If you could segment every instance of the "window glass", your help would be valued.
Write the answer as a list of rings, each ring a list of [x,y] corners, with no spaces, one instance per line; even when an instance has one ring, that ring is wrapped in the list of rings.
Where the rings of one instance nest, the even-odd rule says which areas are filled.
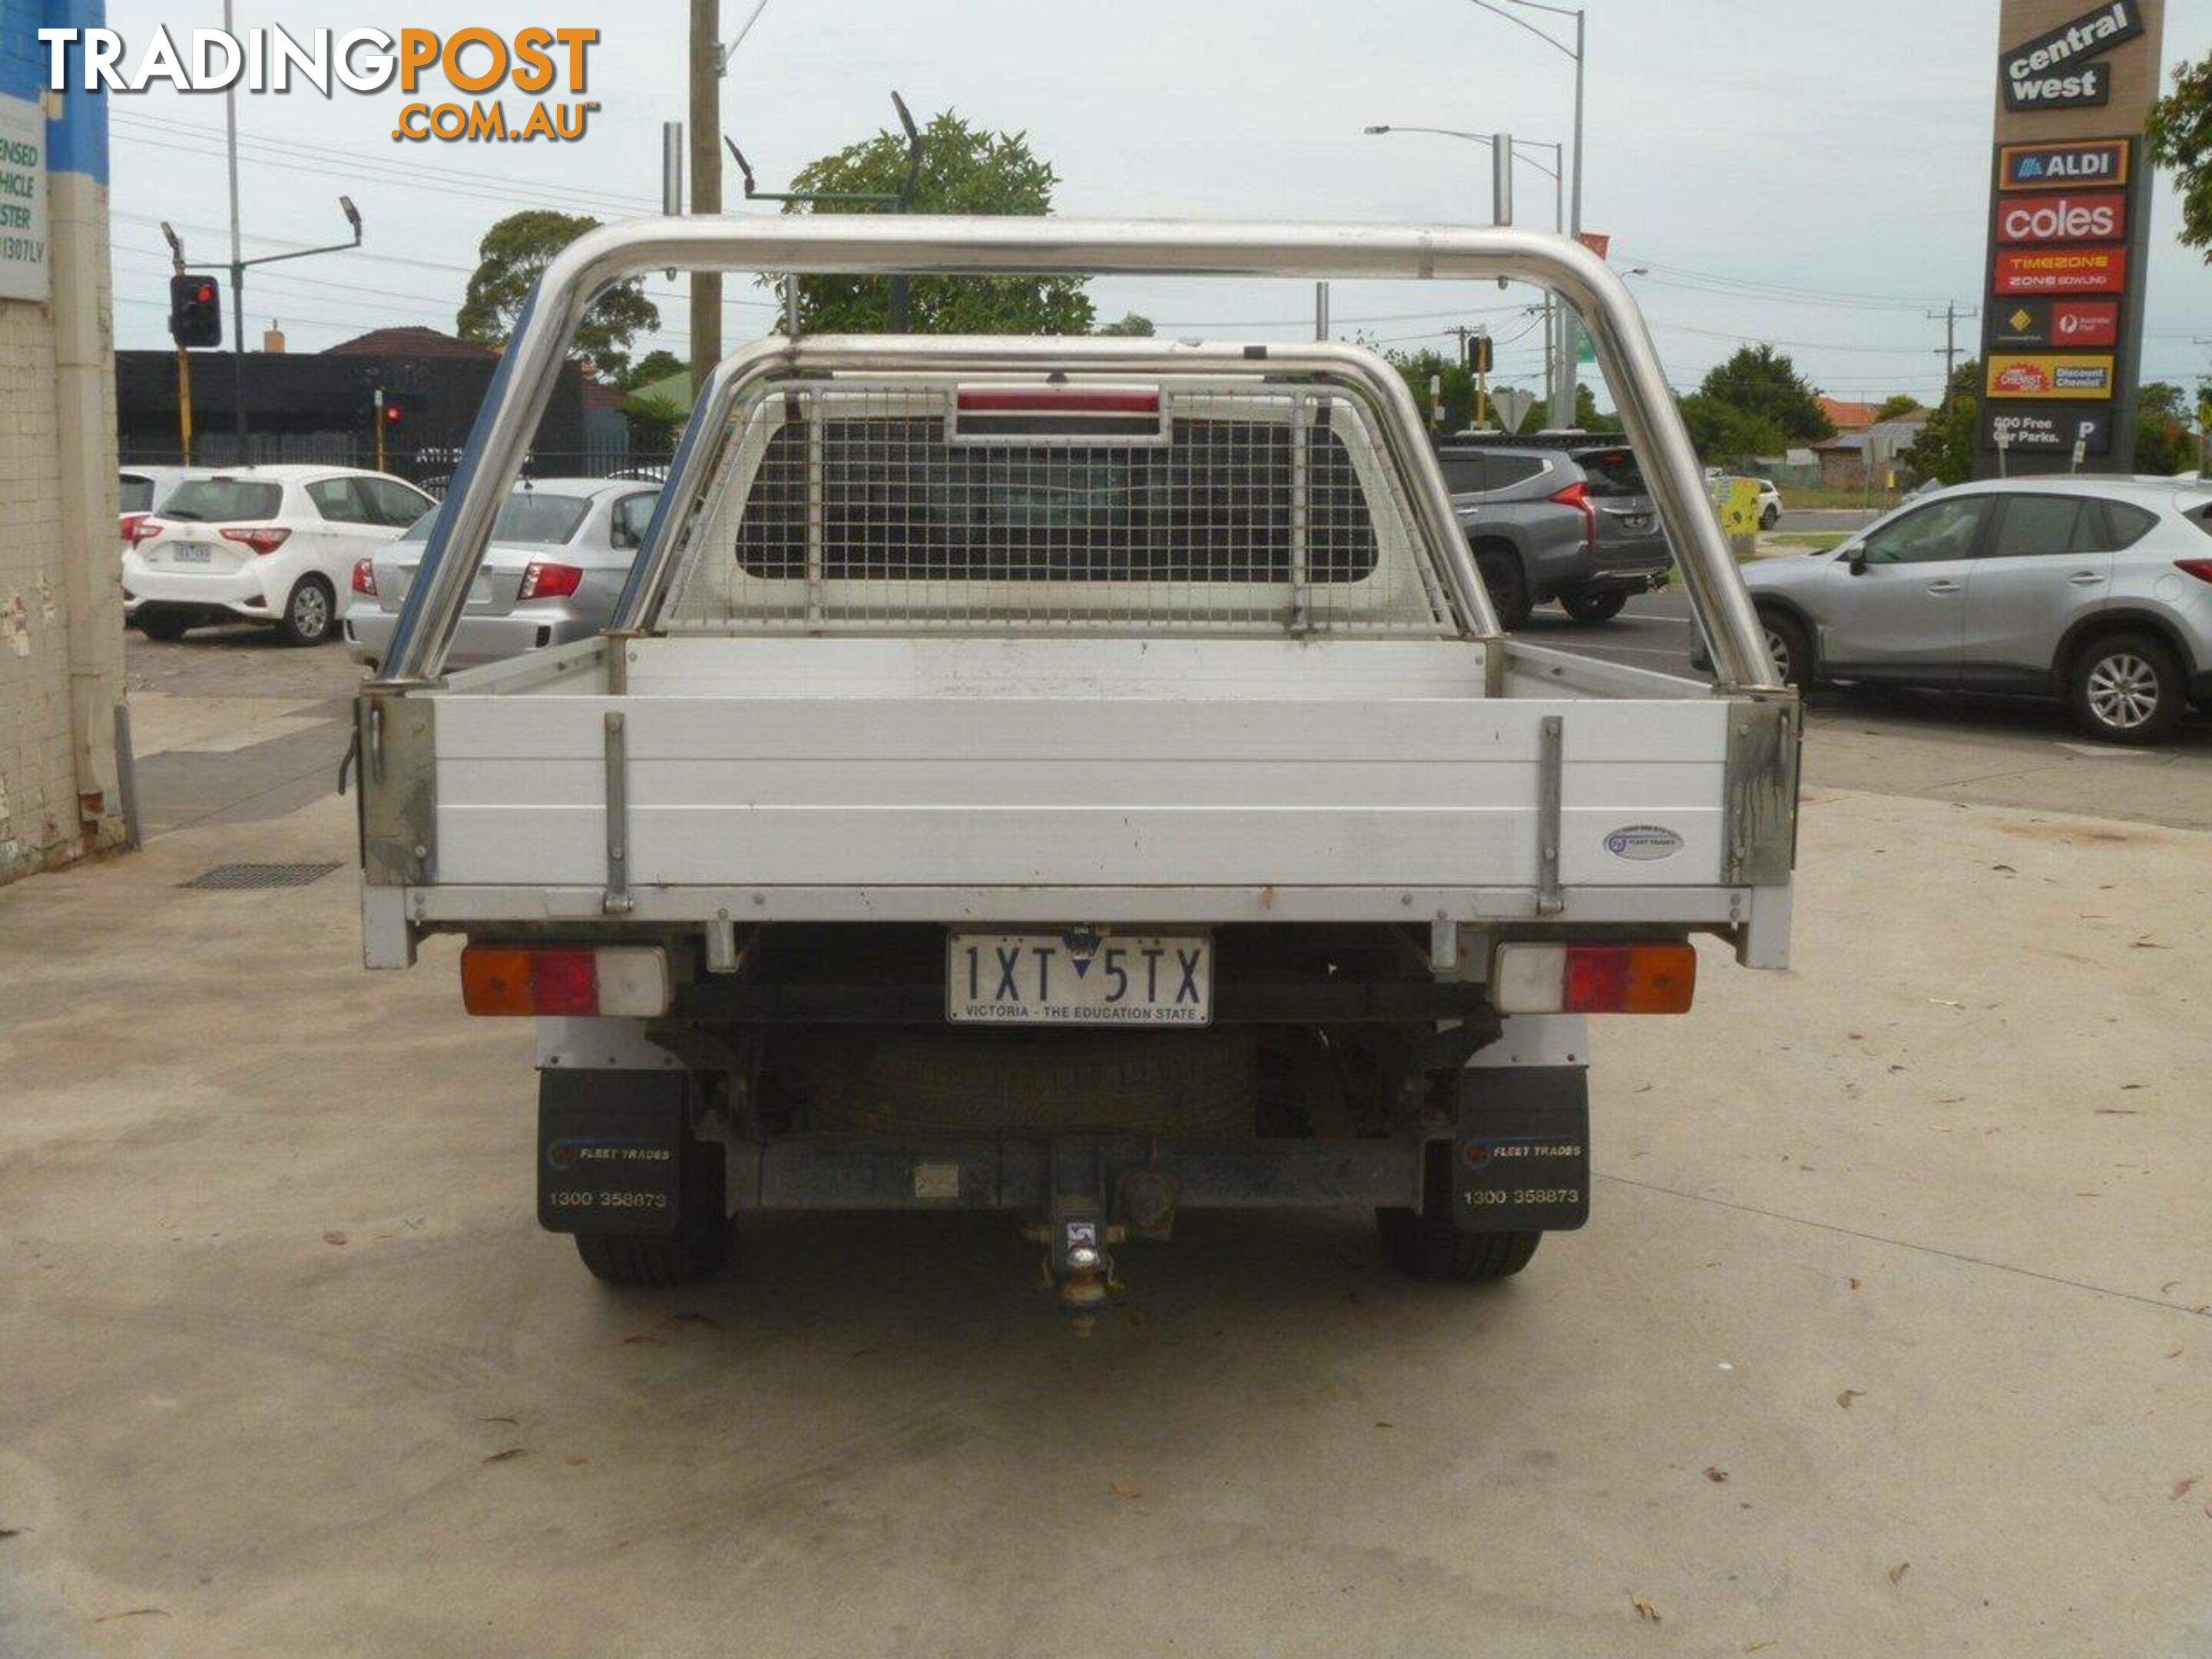
[[[2087,503],[2075,497],[2035,495],[2018,495],[2003,497],[2000,516],[1987,554],[1992,557],[2060,556],[2089,551],[2095,537],[2085,527],[2092,516]]]
[[[270,520],[278,514],[283,502],[283,486],[269,482],[221,477],[188,482],[179,486],[162,505],[161,517],[187,521],[252,521]]]
[[[372,521],[388,527],[404,528],[414,523],[431,504],[427,498],[403,483],[386,478],[365,478],[354,480],[356,488],[366,496]]]
[[[490,538],[493,542],[545,545],[562,544],[570,540],[590,512],[589,498],[553,495],[533,490],[510,494],[496,516]],[[411,524],[401,540],[410,542],[426,541],[437,516],[434,510],[424,513]]]
[[[1455,494],[1486,492],[1491,486],[1488,480],[1488,458],[1477,456],[1440,457],[1440,465],[1449,490]]]
[[[306,485],[306,491],[321,517],[327,521],[337,523],[368,523],[373,521],[356,492],[351,480],[342,478],[318,481]]]
[[[1869,565],[1917,563],[1962,560],[1971,556],[1984,510],[1984,497],[1967,496],[1930,503],[1887,524],[1868,537],[1864,544],[1864,560]]]
[[[1492,488],[1501,489],[1527,482],[1546,470],[1547,463],[1540,458],[1524,455],[1501,455],[1490,458],[1488,462],[1492,480]]]
[[[1648,490],[1633,453],[1623,447],[1579,452],[1571,457],[1585,472],[1587,492],[1593,499],[1644,495]]]
[[[153,505],[155,486],[152,479],[143,476],[125,474],[120,477],[120,511],[124,513],[142,513],[149,511]]]
[[[2099,503],[2101,521],[2094,532],[2099,538],[2095,551],[2121,551],[2142,538],[2157,522],[2157,514],[2132,503],[2107,500]]]
[[[616,504],[611,517],[611,544],[617,549],[634,549],[641,545],[659,492],[646,491],[626,496]]]

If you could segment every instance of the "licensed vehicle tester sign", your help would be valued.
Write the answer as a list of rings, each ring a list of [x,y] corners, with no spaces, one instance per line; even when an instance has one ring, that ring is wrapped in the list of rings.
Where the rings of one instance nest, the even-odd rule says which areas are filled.
[[[42,108],[33,101],[0,95],[0,299],[41,302],[50,299],[52,288],[48,228],[47,123]]]
[[[2112,0],[2082,11],[2080,0],[2000,0],[1998,70],[2002,93],[1995,120],[1977,475],[2063,471],[2085,465],[2091,455],[2118,471],[2131,470],[2148,201],[2136,159],[2146,112],[2158,88],[2163,0]]]

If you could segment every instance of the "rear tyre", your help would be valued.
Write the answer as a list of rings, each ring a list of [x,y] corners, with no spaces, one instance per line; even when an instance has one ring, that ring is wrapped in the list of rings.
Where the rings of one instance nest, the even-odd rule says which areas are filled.
[[[2184,678],[2172,649],[2161,639],[2145,634],[2117,635],[2094,641],[2078,654],[2069,681],[2070,700],[2077,722],[2088,735],[2103,741],[2135,745],[2154,744],[2167,735],[2182,715],[2187,696]]]
[[[724,1150],[719,1143],[694,1141],[687,1146],[684,1200],[677,1230],[665,1235],[578,1233],[574,1236],[576,1249],[586,1267],[603,1283],[623,1287],[665,1287],[698,1282],[712,1274],[730,1256],[735,1233],[734,1218],[726,1214],[724,1185]]]
[[[1575,592],[1561,594],[1559,603],[1569,617],[1579,623],[1600,623],[1612,620],[1621,612],[1630,594],[1626,588],[1613,587]]]
[[[1528,583],[1516,556],[1509,549],[1492,548],[1478,550],[1476,559],[1479,573],[1488,592],[1501,628],[1510,631],[1524,626],[1532,608]]]
[[[1759,620],[1778,678],[1784,684],[1806,690],[1811,684],[1814,664],[1813,649],[1808,632],[1796,618],[1778,611],[1760,611]]]
[[[139,630],[149,640],[163,642],[173,642],[182,638],[191,624],[187,617],[173,613],[142,613],[136,620]]]
[[[286,601],[285,608],[276,627],[280,638],[288,645],[298,647],[319,646],[331,637],[337,628],[337,609],[333,588],[319,576],[307,576],[296,584]]]
[[[1385,1254],[1400,1271],[1422,1280],[1472,1282],[1497,1280],[1515,1275],[1528,1264],[1543,1237],[1540,1231],[1478,1233],[1462,1231],[1455,1223],[1451,1178],[1452,1142],[1431,1142],[1425,1150],[1423,1210],[1379,1207],[1374,1212]]]
[[[1773,531],[1778,524],[1780,514],[1778,508],[1771,505],[1764,510],[1760,519],[1760,528],[1765,531]]]

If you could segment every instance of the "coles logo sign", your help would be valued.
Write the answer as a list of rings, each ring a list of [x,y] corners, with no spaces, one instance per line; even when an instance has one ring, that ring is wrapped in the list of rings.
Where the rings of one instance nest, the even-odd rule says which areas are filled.
[[[2126,198],[2124,191],[2069,196],[2025,196],[2000,201],[1997,210],[1997,239],[2002,243],[2056,243],[2119,240],[2125,233]]]

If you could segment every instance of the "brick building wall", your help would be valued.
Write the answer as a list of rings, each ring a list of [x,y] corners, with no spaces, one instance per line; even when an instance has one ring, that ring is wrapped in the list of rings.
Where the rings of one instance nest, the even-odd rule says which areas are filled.
[[[35,194],[43,224],[20,240],[42,240],[49,280],[41,296],[0,298],[0,882],[83,856],[123,839],[113,740],[115,707],[122,694],[123,635],[117,520],[112,326],[107,252],[106,118],[96,100],[46,94],[39,27],[96,26],[101,20],[96,0],[0,0],[0,100],[13,119],[44,122],[43,173],[13,166],[19,205]]]

